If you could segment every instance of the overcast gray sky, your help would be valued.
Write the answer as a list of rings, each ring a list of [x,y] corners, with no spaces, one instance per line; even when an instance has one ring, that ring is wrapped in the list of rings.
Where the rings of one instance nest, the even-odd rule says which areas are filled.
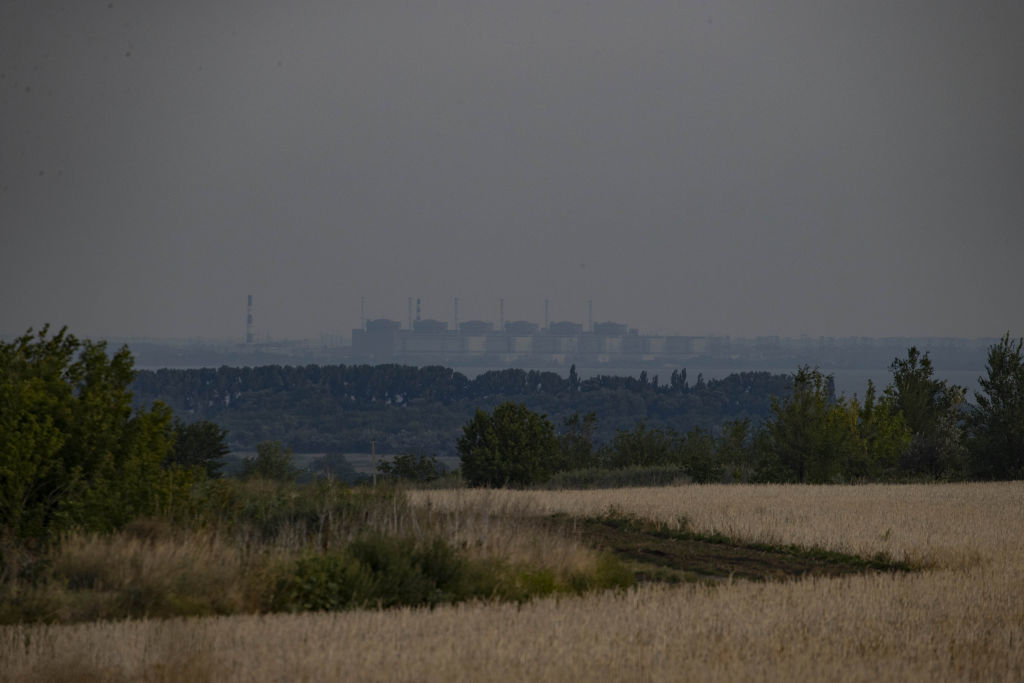
[[[257,329],[278,338],[347,332],[359,324],[361,295],[369,316],[405,320],[407,296],[423,298],[423,316],[450,320],[452,297],[460,297],[460,319],[498,320],[498,298],[505,297],[505,318],[541,321],[547,297],[551,319],[584,322],[592,299],[595,319],[627,323],[648,332],[745,335],[993,336],[1024,333],[1020,261],[1024,255],[1024,3],[991,1],[561,2],[118,1],[0,0],[0,334],[16,334],[50,321],[82,336],[243,337],[246,294],[255,295]]]

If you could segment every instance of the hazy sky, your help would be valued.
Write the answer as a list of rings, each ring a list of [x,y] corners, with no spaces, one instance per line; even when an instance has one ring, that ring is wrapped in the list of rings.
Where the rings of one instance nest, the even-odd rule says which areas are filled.
[[[361,295],[369,316],[406,320],[407,296],[423,298],[423,317],[451,319],[452,297],[460,297],[460,319],[498,319],[498,299],[505,297],[505,318],[541,321],[547,297],[551,319],[584,322],[592,299],[595,320],[624,322],[648,332],[745,335],[993,336],[1023,333],[1024,180],[1024,3],[991,0],[706,2],[530,1],[342,2],[338,0],[177,2],[0,0],[0,334],[16,334],[50,321],[82,336],[243,337],[246,294],[255,295],[257,330],[281,338],[346,332],[359,324]]]

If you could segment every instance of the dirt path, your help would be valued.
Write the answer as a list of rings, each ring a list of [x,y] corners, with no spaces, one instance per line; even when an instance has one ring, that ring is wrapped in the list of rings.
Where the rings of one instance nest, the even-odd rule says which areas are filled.
[[[630,519],[599,518],[573,520],[573,530],[583,542],[593,547],[609,551],[629,563],[639,581],[682,582],[740,579],[753,580],[779,580],[808,576],[838,576],[869,571],[910,571],[911,567],[879,559],[868,559],[837,553],[791,547],[777,547],[753,544],[741,544],[719,536],[701,535],[686,531],[674,531],[652,524]]]

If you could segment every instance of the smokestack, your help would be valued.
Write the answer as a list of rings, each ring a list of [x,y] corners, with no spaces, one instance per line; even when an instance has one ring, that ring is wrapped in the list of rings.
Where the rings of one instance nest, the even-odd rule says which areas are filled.
[[[245,337],[246,344],[252,344],[254,341],[254,326],[253,303],[253,297],[250,293],[247,298],[246,336]]]
[[[593,324],[593,304],[592,300],[588,300],[588,330],[592,333],[594,329]]]
[[[458,332],[459,318],[459,297],[454,297],[453,307],[454,309],[454,330]]]
[[[416,311],[415,320],[418,322],[421,318],[421,302],[420,298],[416,298]]]
[[[544,328],[546,331],[549,327],[549,300],[545,297],[544,304]]]
[[[413,308],[412,297],[408,297],[408,329],[412,331],[413,323]]]
[[[503,332],[505,327],[504,322],[504,300],[502,297],[499,301],[499,329]]]

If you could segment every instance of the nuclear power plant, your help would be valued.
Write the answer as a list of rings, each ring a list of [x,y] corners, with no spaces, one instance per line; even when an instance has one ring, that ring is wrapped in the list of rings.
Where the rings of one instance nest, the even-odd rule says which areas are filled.
[[[421,317],[421,300],[417,298],[413,316],[413,297],[408,300],[408,319],[406,324],[386,318],[364,320],[361,328],[352,330],[351,356],[355,359],[368,362],[403,362],[421,364],[432,360],[483,365],[505,365],[519,361],[557,365],[571,363],[582,363],[598,365],[643,362],[702,354],[708,349],[706,337],[640,335],[638,330],[616,322],[593,322],[593,303],[588,301],[588,320],[586,325],[569,321],[549,322],[549,301],[544,301],[544,324],[523,320],[505,321],[504,299],[499,299],[499,320],[497,326],[492,322],[481,320],[459,321],[459,298],[452,299],[453,325],[446,321]]]
[[[763,336],[751,338],[715,336],[649,335],[618,321],[593,321],[594,302],[587,301],[586,323],[550,320],[550,301],[544,300],[542,322],[506,319],[505,299],[497,300],[497,322],[477,319],[461,320],[461,299],[452,297],[449,320],[422,317],[423,301],[409,296],[405,321],[367,315],[365,298],[360,297],[360,327],[352,330],[350,339],[339,334],[321,335],[321,340],[271,340],[269,331],[256,328],[253,295],[246,298],[244,342],[224,351],[205,347],[190,352],[191,364],[358,363],[395,363],[420,366],[437,365],[460,368],[547,368],[567,370],[572,365],[598,372],[635,368],[683,367],[702,363],[706,367],[787,368],[809,363],[827,367],[885,367],[910,346],[919,346],[941,354],[948,366],[975,368],[992,339],[969,340],[946,338],[787,337]],[[177,347],[149,363],[179,366],[186,361]]]

